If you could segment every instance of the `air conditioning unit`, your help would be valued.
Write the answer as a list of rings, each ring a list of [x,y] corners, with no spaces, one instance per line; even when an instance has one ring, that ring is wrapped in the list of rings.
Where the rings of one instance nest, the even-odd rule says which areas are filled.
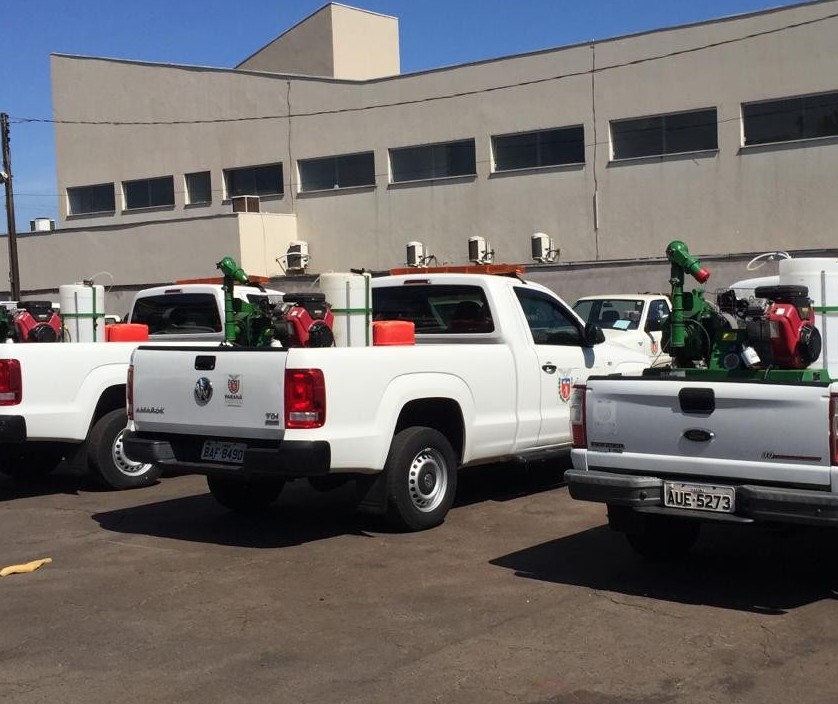
[[[424,266],[426,261],[424,244],[417,241],[409,241],[406,246],[406,264],[410,267],[419,267]]]
[[[553,239],[544,233],[534,233],[531,238],[531,256],[534,261],[542,263],[551,263],[556,261],[559,254],[559,250],[555,248]]]
[[[489,244],[482,236],[475,236],[468,239],[468,257],[470,261],[476,264],[491,264],[494,258],[494,253]]]
[[[259,196],[249,195],[232,196],[231,201],[233,212],[260,212],[260,200]]]
[[[54,231],[56,227],[55,221],[48,218],[36,218],[30,221],[30,230],[33,232],[41,232]]]
[[[290,241],[285,257],[286,263],[286,269],[289,271],[302,271],[307,267],[311,257],[309,253],[308,244],[306,241]]]

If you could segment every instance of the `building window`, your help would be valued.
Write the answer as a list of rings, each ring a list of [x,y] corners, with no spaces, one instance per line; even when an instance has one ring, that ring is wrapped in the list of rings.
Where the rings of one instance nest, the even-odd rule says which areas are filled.
[[[392,183],[471,175],[476,174],[475,143],[473,139],[460,141],[394,149],[390,149]]]
[[[174,206],[174,180],[172,176],[163,177],[123,182],[123,188],[125,199],[125,209],[129,210],[153,207]]]
[[[186,203],[190,205],[201,204],[208,204],[212,202],[211,176],[210,171],[191,173],[185,175],[186,195]]]
[[[76,215],[111,212],[115,212],[115,193],[113,183],[68,188],[67,192],[69,207],[69,215]]]
[[[317,191],[375,185],[375,178],[374,155],[372,151],[362,153],[304,160],[299,161],[301,192]]]
[[[228,199],[238,196],[246,195],[269,196],[282,195],[284,191],[283,172],[281,163],[261,166],[249,167],[224,170],[224,175],[226,195]]]
[[[573,127],[494,136],[492,140],[495,171],[502,171],[568,164],[577,164],[585,162],[584,143],[584,129],[582,125]]]
[[[613,121],[611,125],[612,149],[612,159],[617,160],[718,149],[717,122],[717,110],[713,108],[698,111],[675,113],[636,119]]]
[[[838,136],[838,92],[756,103],[742,104],[742,113],[745,145],[754,145],[833,136]]]

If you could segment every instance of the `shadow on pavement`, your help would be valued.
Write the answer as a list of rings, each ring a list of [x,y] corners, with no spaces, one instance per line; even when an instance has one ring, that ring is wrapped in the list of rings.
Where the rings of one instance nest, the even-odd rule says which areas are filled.
[[[365,535],[394,533],[383,516],[358,512],[354,483],[326,492],[317,492],[303,480],[287,484],[278,502],[265,511],[251,516],[237,515],[222,507],[207,493],[94,514],[93,518],[104,528],[116,532],[141,534],[182,540],[248,547],[272,548],[296,545],[343,535]],[[505,501],[561,486],[564,467],[549,463],[515,464],[509,463],[466,470],[461,473],[454,509],[486,501]]]
[[[236,514],[219,505],[209,493],[179,498],[94,514],[93,518],[106,530],[117,532],[170,538],[187,541],[256,548],[273,548],[293,546],[343,535],[367,535],[365,528],[372,528],[374,521],[355,511],[354,493],[351,486],[324,493],[314,491],[304,482],[294,482],[287,485],[277,503],[263,512],[248,516]]]
[[[569,460],[560,459],[527,463],[513,462],[472,467],[462,470],[458,478],[458,488],[454,506],[459,507],[490,501],[503,502],[552,490],[564,486],[563,472],[571,466]]]
[[[652,599],[778,615],[788,610],[825,599],[838,599],[838,572],[831,557],[836,534],[828,529],[776,527],[766,526],[728,527],[706,524],[696,546],[681,562],[651,563],[633,553],[624,536],[602,526],[535,546],[491,560],[491,564],[512,570],[521,577]]]
[[[61,494],[78,494],[80,490],[89,490],[89,482],[82,472],[70,466],[61,465],[53,472],[44,476],[35,475],[21,479],[15,479],[0,472],[0,502],[23,498]]]

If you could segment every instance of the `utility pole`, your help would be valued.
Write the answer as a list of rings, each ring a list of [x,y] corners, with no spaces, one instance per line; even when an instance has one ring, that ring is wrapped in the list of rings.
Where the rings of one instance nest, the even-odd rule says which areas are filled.
[[[19,301],[21,295],[20,288],[15,221],[12,176],[10,148],[9,117],[7,113],[0,113],[0,141],[2,145],[2,154],[3,164],[0,179],[5,185],[8,236],[10,296],[12,301]]]

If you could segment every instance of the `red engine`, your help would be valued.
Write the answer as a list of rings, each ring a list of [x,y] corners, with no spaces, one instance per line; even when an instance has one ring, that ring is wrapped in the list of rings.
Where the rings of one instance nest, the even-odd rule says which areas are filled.
[[[50,302],[36,301],[18,302],[18,309],[13,316],[13,320],[18,342],[55,342],[61,340],[62,326],[60,318],[53,308]]]
[[[820,334],[814,324],[814,312],[807,288],[803,286],[766,286],[755,289],[755,298],[765,300],[765,307],[761,316],[747,323],[748,335],[764,362],[780,367],[791,369],[804,369],[814,362],[820,355],[822,343]]]
[[[334,345],[334,336],[332,330],[334,316],[322,293],[288,293],[283,296],[283,304],[280,309],[281,313],[279,320],[275,320],[274,327],[276,336],[284,347],[328,347]]]

